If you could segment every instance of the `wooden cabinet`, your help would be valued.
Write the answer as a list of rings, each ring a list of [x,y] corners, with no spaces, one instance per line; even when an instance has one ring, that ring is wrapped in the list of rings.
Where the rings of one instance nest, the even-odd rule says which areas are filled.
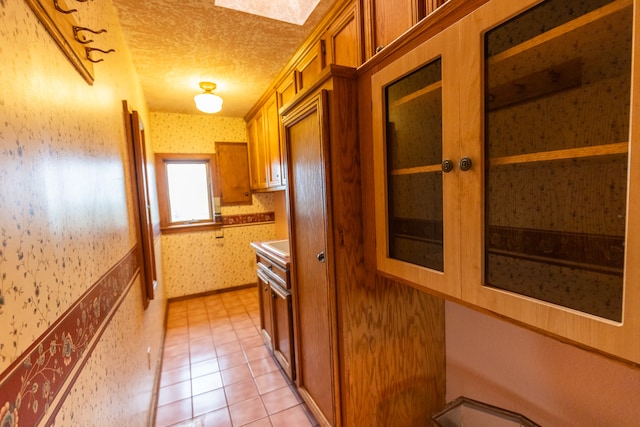
[[[263,108],[265,143],[265,147],[267,150],[266,162],[267,168],[267,186],[271,188],[275,187],[279,187],[285,184],[283,172],[283,164],[282,147],[280,135],[280,118],[278,110],[277,94],[275,92],[268,99]]]
[[[271,291],[273,315],[273,324],[274,328],[273,339],[273,347],[274,355],[282,368],[291,380],[295,380],[294,361],[292,303],[291,293],[276,283],[271,283]]]
[[[633,154],[640,132],[630,125],[638,120],[638,74],[631,64],[639,41],[632,28],[638,14],[636,2],[629,0],[593,0],[570,6],[559,0],[517,2],[493,0],[375,74],[372,79],[372,92],[381,102],[374,102],[375,183],[377,266],[387,274],[515,320],[568,341],[640,364],[640,342],[635,338],[640,332],[640,270],[634,261],[640,252],[640,223],[631,219],[640,216],[640,193],[628,184],[640,180],[640,159]]]
[[[247,125],[249,140],[249,153],[251,184],[252,190],[281,190],[286,183],[286,177],[284,171],[284,164],[283,149],[280,136],[280,123],[278,95],[275,91],[249,121]]]
[[[271,351],[273,350],[273,316],[271,292],[271,288],[268,275],[261,270],[257,269],[257,279],[259,296],[260,310],[260,331],[264,342]]]
[[[261,334],[266,345],[271,351],[283,370],[291,380],[295,379],[293,324],[291,288],[289,277],[289,265],[287,260],[264,251],[259,243],[251,244],[256,249],[257,271],[257,278],[260,306]]]
[[[285,105],[291,101],[297,92],[296,84],[295,71],[292,71],[280,82],[276,88],[276,92],[279,108]]]
[[[295,69],[296,83],[296,88],[298,92],[311,86],[315,82],[316,82],[320,74],[325,67],[325,42],[321,39],[314,43],[306,54],[301,59],[297,64]]]
[[[458,144],[460,138],[458,100],[459,87],[457,78],[443,78],[458,73],[457,54],[454,41],[458,33],[453,29],[441,33],[373,76],[373,94],[384,94],[384,103],[374,103],[373,122],[381,125],[374,129],[375,158],[376,248],[378,269],[396,277],[411,281],[448,295],[460,297],[460,257],[459,253],[460,227],[459,173],[453,162],[460,157]],[[443,172],[443,162],[451,162],[452,170],[448,173]]]
[[[308,95],[294,103],[283,115],[283,125],[289,161],[289,179],[288,194],[290,210],[290,238],[292,254],[296,350],[297,386],[303,398],[322,425],[340,425],[340,404],[337,317],[337,286],[344,281],[353,280],[354,269],[347,266],[346,251],[357,250],[357,244],[344,234],[342,242],[329,225],[342,229],[356,219],[348,210],[358,200],[354,181],[345,181],[341,165],[356,165],[357,148],[354,123],[356,95],[354,70],[329,66],[327,71]],[[340,192],[333,193],[335,188],[340,188]],[[353,213],[360,211],[355,205]]]
[[[357,118],[357,75],[355,69],[329,65],[312,88],[283,110],[283,127],[289,160],[289,182],[287,191],[290,220],[291,272],[294,315],[295,351],[298,391],[322,426],[421,426],[444,402],[444,301],[402,286],[395,286],[365,270],[362,199]]]
[[[267,189],[266,161],[266,150],[262,109],[256,113],[256,114],[247,124],[250,171],[250,185],[253,190]]]
[[[250,178],[248,156],[248,143],[224,142],[216,142],[216,148],[218,179],[217,181],[220,186],[220,203],[224,206],[242,204],[250,204],[252,199],[250,188]]]
[[[448,0],[403,0],[400,2],[393,2],[385,0],[365,0],[364,4],[365,16],[364,21],[365,43],[365,55],[367,59],[388,45],[418,22],[444,4]]]
[[[327,63],[352,67],[357,67],[363,63],[363,49],[361,33],[360,1],[354,1],[351,5],[340,14],[332,23],[325,33],[324,36],[327,53]]]

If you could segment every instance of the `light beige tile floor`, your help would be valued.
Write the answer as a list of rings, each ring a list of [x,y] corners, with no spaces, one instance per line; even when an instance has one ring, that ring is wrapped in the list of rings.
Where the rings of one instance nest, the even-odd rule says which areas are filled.
[[[264,345],[259,333],[259,304],[256,287],[170,303],[168,309],[168,318],[156,420],[156,426],[231,427],[239,426],[302,427],[313,426],[317,424]]]

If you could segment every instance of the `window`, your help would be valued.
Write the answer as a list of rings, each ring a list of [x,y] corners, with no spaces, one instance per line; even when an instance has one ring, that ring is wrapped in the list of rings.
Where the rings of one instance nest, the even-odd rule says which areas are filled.
[[[217,166],[214,154],[171,154],[157,153],[156,158],[156,166],[158,185],[158,194],[160,209],[161,229],[163,233],[169,233],[208,230],[221,227],[219,203],[219,187],[217,183]]]

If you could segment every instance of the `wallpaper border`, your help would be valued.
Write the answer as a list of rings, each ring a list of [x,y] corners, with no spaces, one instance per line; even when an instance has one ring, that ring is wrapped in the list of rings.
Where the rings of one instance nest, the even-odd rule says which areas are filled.
[[[245,214],[227,215],[223,215],[222,218],[223,226],[245,225],[256,224],[267,222],[275,222],[275,212],[259,212],[257,213]]]
[[[55,417],[107,326],[131,287],[140,269],[139,251],[136,244],[132,249],[92,286],[50,327],[0,375],[0,426],[37,425],[46,417],[49,421]]]

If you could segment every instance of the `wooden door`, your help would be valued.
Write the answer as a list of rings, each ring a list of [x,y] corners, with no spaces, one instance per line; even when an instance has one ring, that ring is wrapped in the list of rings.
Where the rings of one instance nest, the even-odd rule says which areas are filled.
[[[319,411],[330,425],[335,425],[334,366],[334,347],[332,337],[333,301],[332,282],[332,263],[327,231],[329,227],[328,221],[326,188],[330,188],[325,170],[325,162],[328,157],[327,147],[323,140],[326,133],[323,124],[322,97],[316,96],[292,112],[285,120],[286,143],[289,155],[289,198],[291,210],[291,236],[293,276],[293,292],[295,297],[298,388],[314,413]]]

